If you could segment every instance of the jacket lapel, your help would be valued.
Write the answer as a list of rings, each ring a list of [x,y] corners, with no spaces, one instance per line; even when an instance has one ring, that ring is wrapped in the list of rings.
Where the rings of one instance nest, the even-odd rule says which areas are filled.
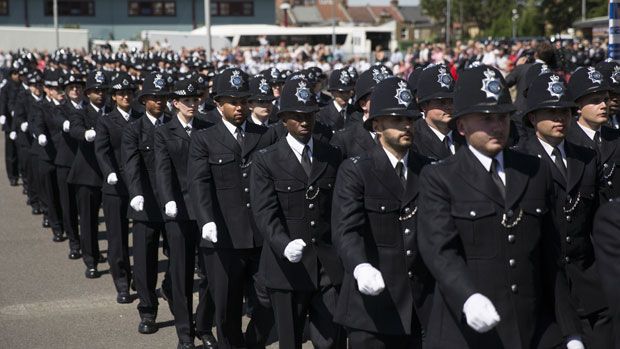
[[[533,136],[528,140],[529,146],[527,147],[532,149],[528,152],[532,155],[537,155],[542,161],[546,161],[551,169],[553,179],[557,183],[564,189],[566,189],[567,183],[563,176],[555,164],[545,150],[540,142],[536,136]]]
[[[423,166],[422,160],[412,151],[410,150],[408,158],[408,164],[407,185],[406,189],[402,197],[401,204],[401,208],[403,208],[416,198],[419,192],[419,174]]]
[[[174,119],[167,123],[166,128],[167,126],[172,133],[173,134],[181,139],[186,141],[190,141],[190,137],[182,126],[179,120],[175,117]]]
[[[308,179],[299,161],[293,152],[293,151],[287,142],[285,136],[278,141],[278,156],[280,160],[280,166],[284,171],[288,173],[302,182],[307,183]]]
[[[242,152],[242,157],[244,158],[254,149],[261,138],[262,134],[257,131],[257,125],[249,121],[246,121],[245,131],[245,135]]]
[[[506,208],[513,208],[521,197],[528,183],[528,176],[514,167],[515,163],[512,151],[504,151],[504,165],[506,176]]]
[[[394,168],[390,162],[382,147],[378,146],[373,149],[371,155],[374,164],[373,169],[373,173],[378,179],[378,181],[392,193],[394,197],[400,200],[403,192],[402,186]]]
[[[368,151],[369,150],[373,148],[376,144],[370,133],[370,132],[365,129],[360,125],[356,124],[354,127],[356,128],[355,140],[361,148]]]
[[[601,132],[602,145],[600,152],[600,160],[602,164],[607,163],[614,154],[618,143],[617,136],[612,133],[611,130],[606,127],[602,127]]]
[[[329,155],[326,149],[324,148],[322,143],[318,142],[316,138],[313,141],[313,150],[311,171],[309,177],[308,184],[314,183],[322,174],[325,170],[327,166],[328,162],[327,162]]]
[[[572,144],[568,142],[565,142],[565,149],[567,160],[567,183],[566,192],[571,193],[574,188],[580,183],[583,172],[585,167],[583,162],[579,159],[575,157],[575,153]]]
[[[218,135],[216,139],[222,144],[237,154],[241,156],[241,149],[239,145],[232,135],[221,120],[215,125],[218,129],[217,135]]]
[[[457,156],[460,169],[459,174],[462,178],[464,182],[471,186],[475,190],[482,193],[489,198],[504,208],[505,204],[501,197],[501,194],[493,182],[490,175],[472,152],[467,148],[463,148],[454,156]]]

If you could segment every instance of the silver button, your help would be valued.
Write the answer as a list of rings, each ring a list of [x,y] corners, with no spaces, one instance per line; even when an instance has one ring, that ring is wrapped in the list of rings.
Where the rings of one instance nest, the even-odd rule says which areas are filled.
[[[310,203],[308,206],[309,209],[313,209],[314,208],[314,204]]]
[[[291,189],[290,185],[289,187],[288,185],[287,190],[290,191]]]
[[[243,174],[242,172],[242,177],[245,178],[248,176],[246,172],[244,172]]]
[[[385,211],[386,209],[386,207],[385,206],[381,206],[380,209],[381,211]]]
[[[572,217],[569,215],[567,215],[566,218],[567,221],[570,222],[572,221]]]
[[[514,243],[515,241],[515,235],[511,234],[509,235],[508,235],[507,239],[509,243]]]
[[[332,184],[330,182],[328,185],[328,188],[332,188]]]
[[[512,286],[511,284],[511,291],[516,294],[518,291],[518,286],[517,284],[513,284]]]
[[[566,256],[564,259],[566,263],[570,263],[571,260],[569,256]]]
[[[313,186],[309,186],[308,191],[313,191],[314,190]]]
[[[408,207],[407,207],[404,209],[405,213],[409,213],[410,212],[410,208]]]
[[[249,188],[244,188],[244,192],[248,193],[249,192]]]
[[[537,207],[535,211],[537,211],[535,212],[539,214],[542,213],[542,209],[538,208]]]
[[[572,238],[570,236],[566,236],[565,241],[567,242],[565,243],[571,244],[572,242]]]
[[[608,186],[612,186],[613,182],[612,184],[612,181],[608,181],[607,184]]]
[[[606,163],[602,165],[605,167],[603,168],[606,168],[610,166]]]
[[[316,225],[315,221],[310,221],[310,226],[314,227]]]
[[[506,216],[510,218],[514,215],[514,212],[512,210],[508,210],[507,212],[506,210]]]
[[[316,243],[316,238],[312,237],[314,238],[311,238],[311,243]]]
[[[408,277],[411,278],[413,277],[413,275],[412,271],[408,271]]]
[[[251,207],[251,204],[250,203],[246,203],[246,207],[249,208]]]
[[[404,234],[407,235],[410,233],[410,229],[408,228],[407,227],[404,231]]]
[[[516,265],[516,260],[514,259],[510,259],[509,262],[509,266],[514,268]]]
[[[218,159],[218,163],[222,163],[223,160],[222,159]]]
[[[469,215],[472,217],[474,217],[478,214],[474,211],[470,211]]]
[[[412,253],[411,250],[406,250],[406,254],[407,256],[411,256]]]

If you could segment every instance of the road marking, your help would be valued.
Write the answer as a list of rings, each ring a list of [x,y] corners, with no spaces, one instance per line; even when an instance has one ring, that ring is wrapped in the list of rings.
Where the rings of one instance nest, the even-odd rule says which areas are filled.
[[[0,315],[12,317],[37,317],[61,313],[67,313],[86,310],[91,310],[112,307],[121,306],[116,303],[115,296],[111,295],[107,296],[102,295],[98,296],[91,296],[79,298],[65,299],[53,301],[11,305],[0,308]]]

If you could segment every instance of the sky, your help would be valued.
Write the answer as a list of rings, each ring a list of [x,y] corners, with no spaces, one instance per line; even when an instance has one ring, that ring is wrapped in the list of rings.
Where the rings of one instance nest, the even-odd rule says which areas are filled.
[[[349,0],[346,2],[350,5],[358,6],[367,4],[374,5],[388,5],[390,1],[391,0]],[[419,5],[420,0],[399,0],[399,4],[403,6],[414,6]]]

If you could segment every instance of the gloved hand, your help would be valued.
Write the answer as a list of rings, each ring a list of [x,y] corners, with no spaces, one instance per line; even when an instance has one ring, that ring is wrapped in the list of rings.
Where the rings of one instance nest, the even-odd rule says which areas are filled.
[[[11,140],[15,140],[17,136],[16,132],[15,131],[11,131],[9,134],[10,141]]]
[[[96,136],[96,131],[91,129],[92,130],[87,130],[84,135],[87,142],[93,142]]]
[[[468,325],[477,332],[484,333],[490,330],[499,323],[500,318],[492,302],[485,296],[479,293],[475,293],[466,300],[463,307],[463,313],[465,314]]]
[[[371,296],[375,296],[381,293],[385,288],[385,284],[381,272],[368,263],[361,263],[355,267],[353,274],[358,284],[358,290],[363,294]]]
[[[46,135],[42,134],[38,136],[38,144],[43,147],[46,146],[47,142],[47,138]]]
[[[569,336],[567,340],[567,343],[566,348],[569,349],[585,349],[585,347],[581,340],[582,339],[578,336]]]
[[[202,228],[202,238],[215,244],[218,240],[217,239],[217,227],[215,223],[214,222],[210,222],[205,224],[204,224]]]
[[[4,125],[6,122],[6,116],[4,115],[0,115],[0,125]]]
[[[65,120],[62,125],[63,132],[69,132],[70,128],[70,122],[69,120]]]
[[[303,255],[303,250],[307,244],[301,239],[297,239],[288,243],[283,253],[286,258],[292,263],[298,263],[301,259]]]
[[[170,201],[165,204],[165,214],[169,217],[173,218],[177,216],[178,211],[177,210],[177,206],[175,201]]]
[[[28,129],[28,122],[22,122],[20,126],[21,131],[25,133]]]
[[[108,185],[114,185],[118,183],[118,178],[115,172],[113,172],[109,174],[106,181]]]
[[[137,212],[141,212],[143,211],[144,201],[144,197],[141,195],[136,195],[130,202],[130,206]]]

